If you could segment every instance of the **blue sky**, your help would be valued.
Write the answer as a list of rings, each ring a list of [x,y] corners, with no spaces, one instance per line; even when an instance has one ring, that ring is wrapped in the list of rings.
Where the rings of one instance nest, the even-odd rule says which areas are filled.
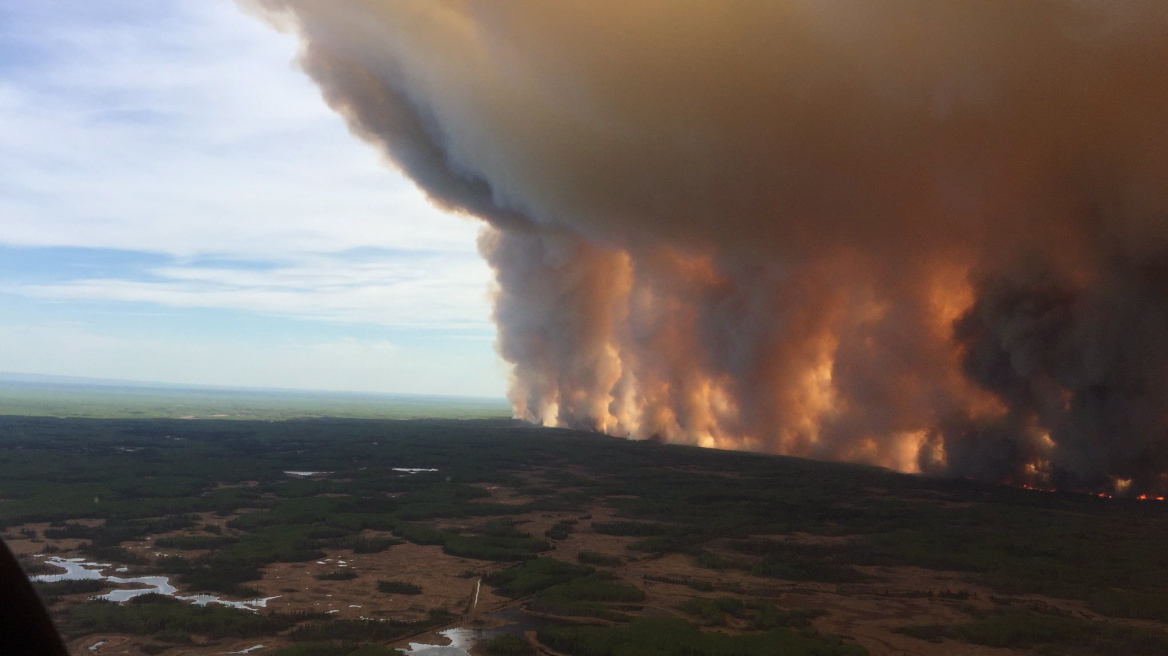
[[[316,88],[295,66],[296,37],[274,31],[227,0],[0,0],[0,371],[219,385],[490,396],[502,396],[507,372],[494,351],[489,299],[490,273],[475,250],[478,222],[438,212],[371,147],[356,140],[322,101]]]

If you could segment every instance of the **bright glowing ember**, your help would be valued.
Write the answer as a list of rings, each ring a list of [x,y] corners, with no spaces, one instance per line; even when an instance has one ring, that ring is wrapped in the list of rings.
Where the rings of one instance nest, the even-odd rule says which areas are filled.
[[[1168,183],[1168,3],[1053,0],[1049,2],[777,0],[735,2],[648,0],[255,0],[273,19],[303,35],[303,65],[357,134],[377,145],[439,204],[485,220],[481,249],[497,272],[496,315],[501,353],[515,368],[511,395],[518,415],[531,421],[669,441],[855,461],[1042,487],[1070,487],[1136,495],[1160,492],[1168,465]]]

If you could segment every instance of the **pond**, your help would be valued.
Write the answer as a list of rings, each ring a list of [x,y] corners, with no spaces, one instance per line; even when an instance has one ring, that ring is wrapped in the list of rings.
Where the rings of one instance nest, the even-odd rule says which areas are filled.
[[[215,596],[206,594],[187,596],[177,595],[177,588],[170,584],[168,576],[157,576],[126,578],[104,575],[103,571],[114,566],[107,563],[89,562],[82,558],[64,559],[57,557],[50,557],[44,563],[64,569],[62,574],[40,575],[30,577],[33,582],[54,582],[70,580],[103,580],[118,585],[128,585],[145,586],[116,590],[93,598],[119,603],[147,594],[161,594],[201,606],[209,604],[217,604],[245,610],[255,611],[260,608],[265,608],[268,601],[279,597],[275,597],[238,601],[225,600]],[[117,572],[123,572],[127,568],[117,568]]]
[[[546,619],[528,614],[520,606],[513,606],[486,615],[487,618],[506,623],[489,629],[482,629],[466,627],[458,627],[442,631],[438,634],[450,642],[442,645],[420,642],[411,642],[405,653],[409,656],[470,656],[470,651],[476,643],[486,640],[501,634],[511,634],[523,637],[527,631],[537,630],[547,624]]]
[[[102,574],[103,569],[112,567],[112,565],[87,561],[81,558],[65,559],[57,557],[49,557],[44,563],[64,569],[64,573],[48,575],[39,575],[30,577],[33,582],[56,582],[70,580],[99,580],[105,578]]]

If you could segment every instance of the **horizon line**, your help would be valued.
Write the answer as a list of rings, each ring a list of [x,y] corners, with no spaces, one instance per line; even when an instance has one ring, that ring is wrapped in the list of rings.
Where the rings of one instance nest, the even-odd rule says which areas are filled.
[[[123,387],[160,390],[165,389],[178,390],[296,394],[379,397],[388,398],[446,399],[468,401],[496,402],[510,405],[509,401],[503,397],[397,392],[382,392],[304,388],[257,387],[193,383],[186,383],[49,374],[24,372],[0,371],[0,383],[44,384],[62,386],[74,385],[79,386],[86,385],[100,387]]]

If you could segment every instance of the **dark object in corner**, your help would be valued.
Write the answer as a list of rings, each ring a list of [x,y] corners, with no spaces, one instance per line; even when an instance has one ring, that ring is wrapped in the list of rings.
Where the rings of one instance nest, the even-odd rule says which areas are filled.
[[[67,651],[32,585],[5,544],[0,539],[0,651],[6,654],[26,656],[69,656]]]

